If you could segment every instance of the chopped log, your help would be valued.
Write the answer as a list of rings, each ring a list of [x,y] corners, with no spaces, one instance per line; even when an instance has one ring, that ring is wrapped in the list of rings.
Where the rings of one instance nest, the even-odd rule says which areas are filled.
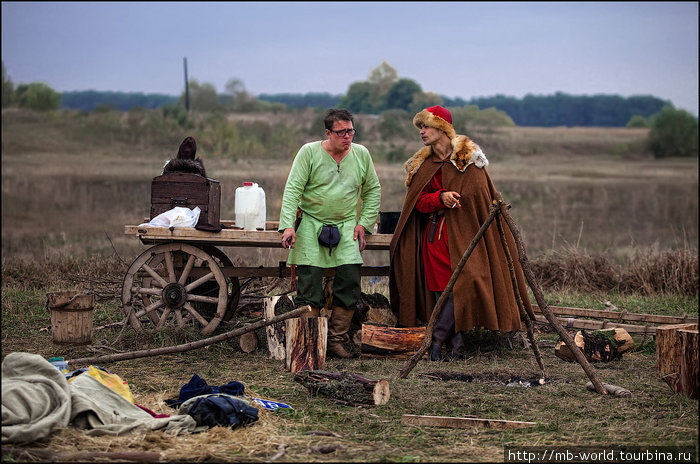
[[[258,335],[254,332],[250,332],[242,335],[239,339],[239,346],[244,353],[250,353],[254,352],[257,348],[258,344]]]
[[[267,326],[265,330],[268,349],[270,354],[270,358],[283,361],[286,360],[285,341],[286,341],[285,332],[285,324],[281,323]],[[293,307],[293,302],[288,295],[280,296],[266,297],[263,301],[263,313],[265,318],[268,319],[275,317],[276,308],[280,305],[287,304]]]
[[[581,349],[589,362],[594,362],[599,361],[606,362],[621,358],[622,354],[630,350],[634,347],[634,341],[626,330],[619,328],[588,332],[584,331],[577,331],[573,338],[575,345]],[[563,360],[572,362],[576,359],[566,344],[560,339],[555,346],[555,355]]]
[[[536,422],[528,422],[490,419],[470,417],[458,417],[436,416],[417,415],[403,414],[401,420],[402,424],[411,425],[446,427],[457,428],[482,427],[499,430],[526,428],[538,425]]]
[[[316,371],[302,370],[295,375],[294,380],[302,384],[314,395],[323,395],[350,405],[384,405],[390,400],[390,386],[388,380],[373,380],[357,374],[332,372],[320,370]]]
[[[361,348],[361,353],[363,357],[384,357],[396,359],[407,359],[414,355],[421,347],[425,336],[426,328],[422,327],[399,328],[382,326],[370,324],[363,324],[361,332],[362,337]]]
[[[604,388],[606,389],[607,393],[613,395],[617,397],[631,397],[631,392],[628,390],[621,387],[610,384],[603,383]],[[587,390],[591,391],[595,391],[595,387],[594,387],[592,382],[588,381],[585,386]]]
[[[326,344],[328,324],[328,319],[324,317],[309,317],[307,318],[294,318],[286,320],[286,342],[285,347],[286,351],[285,362],[285,367],[291,372],[296,373],[302,370],[315,370],[322,369],[325,363],[326,355]]]
[[[692,323],[686,324],[676,324],[660,326],[656,328],[656,336],[655,340],[656,346],[656,369],[662,377],[668,374],[680,373],[680,364],[681,352],[680,341],[678,334],[678,330],[698,330],[698,324]]]
[[[698,399],[698,329],[694,330],[678,330],[681,350],[679,375],[676,392],[689,396],[692,399]]]

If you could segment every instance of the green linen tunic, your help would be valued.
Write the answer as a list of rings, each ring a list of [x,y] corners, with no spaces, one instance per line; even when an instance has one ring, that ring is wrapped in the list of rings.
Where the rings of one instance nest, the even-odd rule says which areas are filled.
[[[294,227],[297,208],[302,209],[302,219],[296,232],[296,241],[289,254],[288,264],[309,265],[326,268],[349,264],[362,264],[363,260],[359,248],[359,240],[353,240],[355,225],[362,225],[370,234],[377,219],[380,202],[380,184],[369,152],[364,146],[353,143],[347,155],[338,164],[322,146],[322,141],[308,143],[301,147],[294,160],[285,187],[280,214],[279,231]],[[329,257],[329,249],[318,244],[318,236],[323,224],[334,224],[339,228],[341,237],[338,246],[334,247]],[[358,199],[362,199],[362,207],[358,218]]]

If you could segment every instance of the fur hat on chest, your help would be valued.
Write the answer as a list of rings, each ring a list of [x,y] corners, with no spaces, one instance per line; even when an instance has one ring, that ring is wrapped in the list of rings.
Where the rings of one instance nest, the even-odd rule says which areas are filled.
[[[189,136],[184,139],[179,148],[177,157],[170,160],[166,163],[163,169],[163,174],[171,172],[182,172],[198,174],[206,178],[206,171],[201,158],[195,158],[197,149],[196,140],[192,137]]]

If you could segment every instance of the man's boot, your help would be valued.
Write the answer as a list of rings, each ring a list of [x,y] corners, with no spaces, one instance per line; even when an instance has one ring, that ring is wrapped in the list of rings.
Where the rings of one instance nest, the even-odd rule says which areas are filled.
[[[320,313],[320,308],[311,306],[312,305],[307,305],[307,306],[310,310],[306,312],[301,314],[299,317],[303,319],[311,317],[319,317]]]
[[[350,358],[355,357],[347,351],[343,345],[353,317],[354,310],[349,310],[338,306],[334,306],[328,323],[327,352],[339,358]]]
[[[466,356],[464,343],[463,336],[461,332],[456,332],[450,339],[451,351],[448,356],[448,360],[453,361],[462,360],[466,359]]]
[[[444,343],[453,331],[454,323],[454,311],[452,301],[450,298],[443,308],[433,329],[432,336],[432,340],[430,349],[429,358],[432,361],[438,361],[445,360],[442,356],[441,351]]]

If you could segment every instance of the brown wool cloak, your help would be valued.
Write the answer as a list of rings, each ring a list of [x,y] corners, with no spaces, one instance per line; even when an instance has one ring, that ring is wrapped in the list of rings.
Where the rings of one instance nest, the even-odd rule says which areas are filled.
[[[453,153],[448,161],[442,161],[433,156],[432,147],[426,146],[404,164],[408,175],[406,182],[408,188],[399,220],[390,245],[390,298],[392,309],[398,316],[400,326],[412,327],[428,322],[436,302],[432,292],[427,290],[421,254],[422,237],[428,216],[415,210],[415,205],[421,192],[437,171],[442,168],[443,188],[449,191],[458,191],[462,208],[445,210],[451,268],[455,269],[471,241],[487,218],[492,200],[501,198],[484,167],[486,160],[478,146],[466,136],[459,135],[452,139]],[[521,329],[519,311],[513,290],[507,260],[495,220],[488,228],[468,259],[453,288],[456,331],[467,331],[478,326],[504,333]],[[529,300],[525,278],[520,265],[514,239],[506,223],[502,221],[510,254],[513,259],[518,287],[527,314],[534,320],[534,315]]]

